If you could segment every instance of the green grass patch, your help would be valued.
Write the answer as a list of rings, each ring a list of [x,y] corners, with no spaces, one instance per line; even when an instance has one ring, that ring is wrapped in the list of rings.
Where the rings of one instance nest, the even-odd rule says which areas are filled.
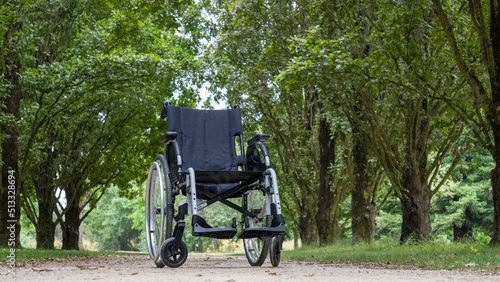
[[[22,249],[16,249],[16,261],[19,262],[33,259],[36,260],[52,259],[57,258],[61,259],[71,257],[93,257],[113,255],[127,255],[131,254],[138,255],[146,255],[146,253],[129,253],[125,252],[103,251],[72,250],[62,250],[58,249],[50,250],[45,250],[24,248]],[[10,249],[6,249],[2,248],[0,251],[0,262],[5,262],[10,254]]]
[[[406,266],[424,269],[447,269],[451,270],[456,269],[461,270],[465,269],[478,270],[496,271],[500,270],[500,247],[489,247],[471,243],[455,243],[451,244],[441,243],[417,243],[400,245],[399,242],[385,242],[379,241],[372,244],[360,244],[353,246],[347,241],[343,241],[337,244],[321,248],[315,247],[304,247],[294,250],[282,252],[282,260],[305,261],[311,261],[329,263],[372,263],[389,266],[390,265]]]

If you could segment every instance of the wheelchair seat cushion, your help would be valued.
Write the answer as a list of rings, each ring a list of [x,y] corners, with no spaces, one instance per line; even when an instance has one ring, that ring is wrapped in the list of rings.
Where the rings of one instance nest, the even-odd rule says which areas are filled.
[[[196,184],[197,190],[198,198],[202,200],[208,200],[221,194],[237,186],[239,183],[214,184],[199,183]],[[241,197],[241,193],[235,193],[235,194],[227,198],[234,198]]]
[[[262,172],[248,171],[195,171],[196,184],[199,198],[206,200],[219,195],[237,186],[242,182],[249,181],[257,181],[262,174]],[[241,197],[241,192],[233,195],[228,198]]]
[[[258,171],[195,171],[195,177],[197,183],[210,183],[214,184],[235,183],[245,181],[257,181],[262,174],[262,172]]]

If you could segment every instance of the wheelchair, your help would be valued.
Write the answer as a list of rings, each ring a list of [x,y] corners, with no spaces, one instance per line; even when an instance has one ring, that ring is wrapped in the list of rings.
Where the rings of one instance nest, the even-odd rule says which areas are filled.
[[[240,231],[237,238],[242,239],[247,260],[251,266],[261,266],[269,253],[272,266],[276,268],[279,264],[285,225],[281,210],[276,173],[270,166],[269,155],[264,143],[270,136],[266,134],[259,134],[249,140],[245,155],[240,107],[236,106],[223,110],[202,110],[173,106],[168,102],[164,102],[160,119],[168,118],[168,130],[159,141],[164,144],[164,152],[156,157],[149,169],[145,194],[145,211],[147,244],[149,255],[157,267],[179,267],[185,263],[188,255],[187,245],[182,241],[186,217],[191,215],[192,235],[220,239],[232,239],[238,232],[237,220],[233,217],[229,227],[217,228],[212,226],[200,215],[205,208],[217,202],[222,203],[241,214]],[[179,206],[175,208],[175,197],[182,197]],[[234,203],[236,198],[241,198],[241,205]]]

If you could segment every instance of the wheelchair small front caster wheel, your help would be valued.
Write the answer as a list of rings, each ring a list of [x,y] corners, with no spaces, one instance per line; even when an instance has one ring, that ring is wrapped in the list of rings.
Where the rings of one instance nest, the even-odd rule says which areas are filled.
[[[163,263],[169,267],[174,268],[179,267],[184,264],[187,258],[188,252],[186,244],[181,240],[177,245],[175,242],[175,238],[171,237],[164,241],[161,247],[161,259]]]
[[[273,237],[271,241],[270,252],[270,257],[271,263],[273,267],[277,267],[280,263],[281,253],[281,244],[279,238],[280,237]]]

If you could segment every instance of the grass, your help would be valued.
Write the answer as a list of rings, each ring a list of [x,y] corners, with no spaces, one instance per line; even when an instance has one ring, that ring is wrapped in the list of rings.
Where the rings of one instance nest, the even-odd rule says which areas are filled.
[[[451,244],[430,242],[422,243],[405,244],[401,245],[397,242],[383,242],[379,241],[372,244],[361,244],[353,246],[347,241],[343,241],[338,244],[321,248],[313,247],[304,247],[294,250],[282,252],[282,260],[305,261],[312,261],[326,263],[369,263],[387,267],[391,267],[395,265],[423,269],[473,270],[500,271],[500,247],[489,247],[471,243],[455,243]]]
[[[34,260],[56,259],[61,259],[71,257],[93,257],[113,255],[125,255],[130,254],[125,252],[103,251],[71,250],[62,250],[58,249],[50,250],[45,250],[31,249],[25,248],[27,249],[17,249],[15,253],[16,255],[16,261],[18,262],[35,259]],[[0,249],[0,263],[5,262],[10,254],[10,249]]]

